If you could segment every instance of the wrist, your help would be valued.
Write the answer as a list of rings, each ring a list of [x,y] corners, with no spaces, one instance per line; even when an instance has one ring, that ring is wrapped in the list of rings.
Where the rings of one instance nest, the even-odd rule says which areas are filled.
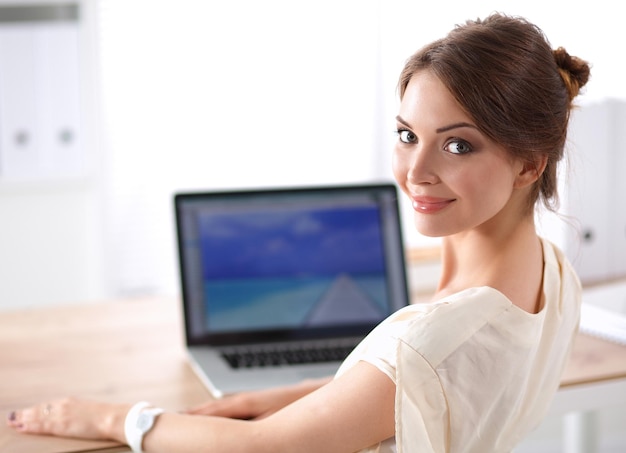
[[[99,427],[98,428],[102,438],[110,439],[126,444],[126,440],[124,426],[126,416],[132,405],[128,404],[121,404],[119,405],[115,405],[105,414]]]
[[[162,408],[157,408],[146,402],[139,402],[130,407],[124,419],[124,434],[125,442],[131,449],[135,453],[143,453],[142,447],[144,436],[150,432],[154,426],[156,419],[164,412]]]

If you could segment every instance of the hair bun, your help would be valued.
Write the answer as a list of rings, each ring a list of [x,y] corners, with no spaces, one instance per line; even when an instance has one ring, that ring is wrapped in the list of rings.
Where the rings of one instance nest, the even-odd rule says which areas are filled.
[[[588,82],[590,75],[590,67],[587,62],[577,57],[569,55],[569,54],[562,46],[553,51],[553,53],[560,75],[564,82],[569,94],[570,100],[572,100],[578,95],[581,88]]]

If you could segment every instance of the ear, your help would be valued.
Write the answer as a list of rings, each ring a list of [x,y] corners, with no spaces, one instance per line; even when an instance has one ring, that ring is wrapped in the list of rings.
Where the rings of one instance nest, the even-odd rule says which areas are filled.
[[[534,160],[525,162],[521,165],[521,169],[516,178],[514,185],[515,188],[520,189],[531,185],[539,179],[546,168],[548,156],[546,154],[539,156]]]

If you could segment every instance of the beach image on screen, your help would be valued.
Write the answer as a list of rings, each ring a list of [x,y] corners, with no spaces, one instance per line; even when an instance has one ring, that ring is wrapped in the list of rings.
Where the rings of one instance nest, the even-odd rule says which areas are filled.
[[[211,331],[281,329],[295,326],[310,327],[333,324],[339,325],[368,323],[382,319],[388,314],[384,259],[378,206],[364,205],[357,207],[322,207],[312,210],[277,209],[273,212],[249,210],[226,210],[218,213],[212,212],[198,217],[207,324]]]

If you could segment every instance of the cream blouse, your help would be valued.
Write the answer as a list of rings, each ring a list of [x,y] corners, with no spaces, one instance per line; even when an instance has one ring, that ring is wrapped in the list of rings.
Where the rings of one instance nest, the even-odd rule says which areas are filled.
[[[577,276],[561,252],[547,240],[542,240],[544,260],[542,307],[539,313],[531,314],[517,307],[499,291],[489,287],[470,288],[433,303],[412,305],[396,312],[371,332],[346,360],[338,372],[338,376],[359,361],[367,361],[389,376],[396,385],[395,418],[395,437],[363,451],[383,453],[393,452],[404,453],[489,453],[510,452],[543,418],[559,385],[561,374],[569,354],[579,320],[581,289]]]

